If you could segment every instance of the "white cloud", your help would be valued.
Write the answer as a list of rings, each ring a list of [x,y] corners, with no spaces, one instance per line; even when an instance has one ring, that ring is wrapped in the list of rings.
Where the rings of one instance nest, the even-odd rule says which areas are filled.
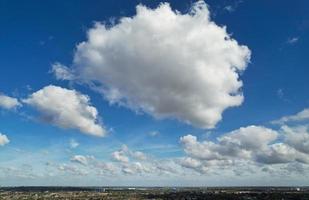
[[[120,150],[116,151],[112,153],[112,158],[117,161],[119,166],[121,170],[120,172],[126,175],[134,176],[136,175],[145,176],[143,175],[152,176],[176,176],[181,174],[181,170],[182,168],[176,160],[175,158],[162,159],[158,159],[152,156],[147,155],[143,152],[130,150],[126,145],[123,145]]]
[[[217,137],[217,142],[210,141],[198,142],[196,136],[189,135],[179,138],[182,144],[186,153],[194,158],[205,160],[220,160],[229,159],[233,157],[243,159],[247,159],[252,157],[254,152],[261,151],[267,149],[267,145],[272,142],[277,138],[277,133],[270,129],[264,127],[254,126],[250,126],[244,127],[228,133],[218,138]]]
[[[250,59],[250,50],[245,46],[239,45],[237,41],[231,38],[224,27],[220,27],[210,19],[208,7],[203,1],[197,1],[189,13],[182,13],[172,10],[168,3],[162,3],[157,9],[151,9],[141,5],[136,7],[137,12],[135,16],[121,18],[119,23],[111,27],[106,27],[103,23],[98,23],[88,31],[88,40],[79,44],[76,51],[72,69],[68,71],[74,72],[75,79],[91,85],[96,91],[100,91],[110,103],[117,103],[132,109],[145,112],[157,118],[174,118],[201,128],[212,128],[221,120],[223,111],[227,108],[242,105],[243,97],[241,90],[242,82],[239,78],[239,72],[244,71]],[[65,75],[68,70],[62,67],[58,69],[65,69]]]
[[[76,166],[72,165],[64,164],[62,164],[58,166],[58,170],[61,171],[69,173],[75,175],[81,176],[85,176],[89,174],[89,171],[85,169],[82,169]]]
[[[143,152],[139,151],[133,151],[129,149],[126,145],[122,145],[121,149],[112,153],[112,158],[117,161],[125,163],[128,163],[130,159],[130,157],[136,160],[146,160],[147,158],[147,157]]]
[[[80,144],[76,141],[77,140],[72,139],[69,141],[69,145],[71,149],[77,148]]]
[[[88,163],[87,158],[85,156],[79,155],[75,155],[70,159],[72,162],[76,162],[83,165],[87,165]]]
[[[235,8],[233,6],[229,5],[228,5],[224,7],[224,11],[225,10],[229,12],[234,12],[235,10]]]
[[[99,171],[100,169],[99,173],[102,175],[106,173],[106,171],[109,175],[111,173],[113,174],[117,172],[118,168],[117,166],[112,163],[101,162],[97,160],[95,160],[94,167],[96,167]]]
[[[299,37],[291,37],[293,38],[289,38],[287,41],[287,43],[292,45],[293,44],[297,43],[299,41]]]
[[[139,162],[132,162],[134,163],[127,164],[123,166],[122,171],[123,172],[126,174],[131,174],[129,175],[136,174],[147,173],[151,172],[151,168],[150,170],[146,165]]]
[[[139,151],[131,151],[130,154],[132,157],[138,160],[146,160],[147,158],[147,157],[143,152]]]
[[[278,120],[276,120],[272,121],[273,124],[277,124],[281,125],[285,123],[292,122],[297,122],[302,121],[309,120],[309,108],[307,108],[303,110],[294,115],[286,116],[283,117]]]
[[[74,75],[72,73],[69,68],[59,63],[56,63],[52,65],[52,67],[51,71],[55,76],[57,80],[72,80],[74,79]]]
[[[90,155],[85,155],[87,156],[81,155],[75,155],[69,160],[73,163],[81,164],[78,166],[73,166],[74,169],[77,169],[87,171],[91,171],[89,170],[96,172],[96,174],[100,175],[104,175],[112,173],[113,174],[119,171],[119,167],[112,163],[108,162],[104,162],[97,160],[94,156]]]
[[[10,141],[6,135],[0,133],[0,146],[3,146],[9,143]]]
[[[198,160],[190,157],[185,157],[187,158],[184,158],[180,160],[180,164],[185,167],[194,169],[198,168],[202,165],[201,161]]]
[[[97,159],[93,156],[89,155],[76,155],[72,156],[70,160],[73,164],[68,164],[60,165],[62,171],[68,171],[72,173],[83,171],[87,171],[99,175],[104,175],[102,176],[113,174],[113,176],[122,175],[124,174],[129,175],[140,175],[171,174],[177,174],[177,168],[181,167],[172,161],[174,160],[169,160],[145,159],[145,157],[138,157],[141,155],[146,155],[142,152],[137,151],[132,151],[125,145],[123,145],[120,150],[112,153],[112,159],[118,162],[104,162]],[[137,152],[139,156],[135,156]],[[56,165],[57,169],[59,167]]]
[[[219,139],[219,142],[225,146],[230,146],[228,147],[233,148],[236,146],[240,148],[238,149],[250,150],[254,150],[263,149],[267,148],[267,145],[272,142],[276,140],[278,136],[277,132],[271,129],[260,126],[249,126],[247,127],[242,127],[225,135]]]
[[[1,94],[0,95],[0,108],[9,109],[13,109],[18,107],[21,106],[20,101],[19,103],[18,99],[11,97]]]
[[[149,131],[149,136],[155,137],[156,136],[160,135],[160,132],[156,131],[151,131],[150,133]]]
[[[235,11],[239,6],[242,2],[243,4],[243,1],[241,0],[237,1],[233,1],[232,4],[224,6],[223,10],[224,9],[226,11],[230,12],[231,13]]]
[[[42,119],[49,123],[53,124],[59,127],[66,128],[72,128],[77,129],[84,133],[96,136],[103,136],[106,134],[106,130],[98,122],[98,112],[96,108],[90,105],[90,101],[89,97],[78,92],[74,90],[71,90],[56,86],[50,85],[30,95],[28,98],[23,100],[23,102],[30,105],[38,110],[42,114]]]
[[[309,137],[308,128],[302,127],[283,127],[279,132],[262,126],[249,126],[247,127],[243,127],[218,137],[216,141],[207,141],[199,142],[195,136],[187,135],[180,138],[180,141],[183,146],[184,150],[188,157],[183,158],[179,163],[184,167],[193,169],[201,173],[207,172],[215,167],[225,167],[223,166],[235,167],[235,163],[245,163],[252,167],[276,164],[302,163],[309,164],[309,153],[308,149],[309,145],[308,141]]]
[[[309,156],[296,150],[296,149],[286,144],[282,143],[277,143],[270,145],[268,149],[265,150],[267,151],[261,152],[256,152],[256,161],[261,163],[268,164],[272,164],[289,163],[297,161],[303,163],[309,163]]]
[[[116,151],[112,153],[112,158],[116,161],[122,162],[125,163],[129,162],[129,158],[125,155],[123,151]]]

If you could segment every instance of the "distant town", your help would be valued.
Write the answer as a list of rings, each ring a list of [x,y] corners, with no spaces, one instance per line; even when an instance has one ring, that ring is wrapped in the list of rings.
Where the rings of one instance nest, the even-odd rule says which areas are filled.
[[[206,200],[204,199],[213,200],[309,200],[309,187],[197,187],[195,188],[191,187],[185,188],[187,187],[0,187],[0,200],[18,200],[22,199],[27,200],[37,200],[42,199],[51,200],[55,199],[78,200],[86,199],[97,200],[143,200],[141,199],[150,200]]]

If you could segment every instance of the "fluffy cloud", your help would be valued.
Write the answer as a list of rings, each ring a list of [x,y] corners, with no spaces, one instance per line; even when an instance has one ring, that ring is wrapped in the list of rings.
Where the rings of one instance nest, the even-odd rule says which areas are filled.
[[[80,93],[76,91],[63,88],[57,86],[49,85],[38,91],[32,94],[26,99],[23,100],[23,102],[32,106],[38,110],[42,114],[42,119],[59,127],[66,128],[72,128],[77,129],[84,133],[96,136],[104,136],[106,133],[105,129],[98,122],[98,113],[95,107],[91,106],[89,97]]]
[[[282,143],[277,143],[269,146],[269,147],[270,148],[263,152],[256,152],[256,161],[261,163],[268,164],[290,163],[295,161],[303,163],[309,163],[309,155],[302,153],[298,151],[294,148],[286,144]]]
[[[19,103],[18,99],[14,98],[1,94],[0,95],[0,108],[9,109],[13,109],[18,107],[21,106],[20,101]]]
[[[128,163],[130,159],[130,157],[137,160],[146,160],[147,158],[147,157],[143,152],[137,151],[133,151],[129,149],[126,145],[123,145],[121,149],[112,153],[112,158],[116,161],[118,161],[124,163]]]
[[[112,153],[112,158],[114,162],[107,162],[98,160],[94,156],[90,155],[75,155],[70,158],[71,163],[69,164],[54,165],[54,167],[61,168],[59,170],[77,174],[80,172],[86,172],[106,176],[111,175],[115,176],[124,174],[132,176],[137,175],[163,175],[161,174],[170,175],[174,175],[179,174],[178,169],[182,169],[179,165],[171,159],[161,160],[146,158],[145,154],[138,151],[133,151],[129,149],[126,145],[123,145],[120,150],[116,151]],[[135,155],[138,152],[138,156]]]
[[[181,159],[179,162],[181,165],[187,168],[191,168],[194,169],[198,168],[202,165],[201,161],[198,160],[190,157],[188,157]]]
[[[309,134],[308,127],[304,126],[297,127],[292,128],[287,126],[283,126],[282,130],[283,129],[286,135],[285,140],[286,143],[297,150],[304,153],[309,154]]]
[[[6,135],[0,133],[0,146],[3,146],[9,143],[10,141]]]
[[[180,174],[180,166],[173,161],[172,159],[164,160],[150,159],[152,160],[134,161],[135,162],[120,163],[121,171],[123,174],[130,175],[175,175]]]
[[[85,168],[88,169],[93,169],[97,171],[98,173],[98,174],[102,175],[106,173],[115,173],[118,169],[118,167],[112,163],[108,162],[104,162],[97,160],[94,156],[90,155],[85,155],[87,156],[81,155],[74,155],[70,160],[71,162],[79,164]],[[75,167],[77,167],[76,165]]]
[[[150,157],[146,156],[143,152],[130,150],[126,145],[122,145],[121,149],[113,152],[112,155],[112,159],[116,161],[117,161],[118,165],[121,170],[122,173],[128,175],[146,175],[144,174],[151,175],[176,175],[180,173],[179,171],[180,165],[179,165],[172,159],[160,160]]]
[[[129,162],[129,158],[125,155],[123,151],[116,151],[112,153],[112,158],[116,161],[122,162],[125,163]]]
[[[196,136],[188,135],[180,138],[180,141],[184,147],[185,152],[189,155],[195,158],[205,160],[220,160],[227,159],[231,157],[235,157],[245,159],[251,157],[253,153],[259,150],[263,150],[267,148],[267,145],[273,141],[277,138],[277,134],[275,131],[268,129],[264,127],[252,126],[241,128],[231,132],[217,139],[217,143],[210,141],[198,142]]]
[[[87,164],[88,166],[88,161],[90,158],[90,160],[94,158],[92,157],[80,155],[74,155],[71,159],[72,162],[75,162],[86,166]]]
[[[68,69],[62,66],[55,67],[56,76],[62,79],[72,72],[76,81],[87,83],[97,91],[101,92],[110,103],[116,103],[138,111],[142,111],[158,118],[174,118],[201,128],[213,128],[222,117],[222,112],[229,107],[238,106],[243,102],[243,96],[241,92],[242,82],[239,78],[239,73],[245,70],[250,59],[250,50],[245,46],[239,45],[237,41],[230,37],[225,28],[217,25],[210,19],[208,7],[202,0],[194,4],[189,13],[181,13],[177,11],[173,11],[168,3],[162,3],[157,9],[151,9],[141,5],[137,5],[135,17],[122,17],[117,25],[108,27],[101,23],[98,23],[88,31],[88,40],[79,44],[75,54],[72,69]]]
[[[180,164],[184,167],[193,169],[201,173],[207,172],[214,167],[234,166],[240,163],[245,163],[252,167],[276,164],[285,164],[298,163],[309,164],[308,140],[309,136],[308,129],[304,127],[283,127],[278,131],[273,130],[262,126],[246,126],[218,137],[216,141],[207,141],[199,142],[195,136],[187,135],[180,138],[180,141],[183,146],[184,150],[188,157],[182,158]]]

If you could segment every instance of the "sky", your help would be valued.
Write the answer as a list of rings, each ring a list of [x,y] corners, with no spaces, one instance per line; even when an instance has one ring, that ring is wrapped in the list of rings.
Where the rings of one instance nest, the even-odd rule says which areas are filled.
[[[0,0],[0,186],[34,185],[65,186],[240,186],[244,185],[261,186],[308,185],[309,167],[309,75],[308,60],[309,2],[304,0],[297,1],[239,0],[176,1],[141,0],[123,1],[119,0],[109,1],[18,1]]]

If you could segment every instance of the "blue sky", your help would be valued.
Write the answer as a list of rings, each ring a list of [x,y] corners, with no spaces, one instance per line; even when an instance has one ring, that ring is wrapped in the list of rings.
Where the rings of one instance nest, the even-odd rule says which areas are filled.
[[[309,2],[225,0],[200,2],[190,1],[136,1],[34,1],[21,2],[1,0],[0,5],[0,134],[0,185],[223,185],[308,185],[309,157],[309,121],[308,64],[307,60],[309,19]],[[136,13],[136,5],[140,5],[140,12]]]

